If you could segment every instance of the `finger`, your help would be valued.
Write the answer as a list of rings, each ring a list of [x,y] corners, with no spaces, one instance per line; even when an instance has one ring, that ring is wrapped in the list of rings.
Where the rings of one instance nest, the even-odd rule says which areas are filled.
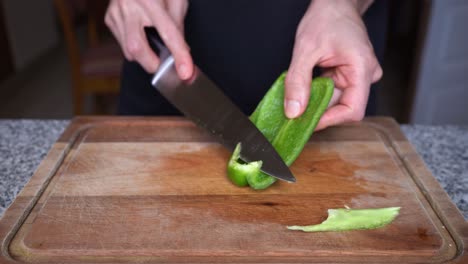
[[[333,94],[328,105],[328,108],[332,108],[331,107],[338,104],[341,98],[343,91],[341,89],[335,88],[334,89]]]
[[[341,89],[334,87],[334,89],[332,97],[330,100],[328,105],[327,108],[331,108],[333,106],[338,104],[341,99],[343,92]],[[327,77],[333,79],[334,74],[334,70],[327,70],[322,73],[323,78],[324,77]]]
[[[125,43],[123,39],[125,32],[123,28],[122,18],[120,16],[120,12],[117,6],[116,6],[111,3],[111,4],[106,12],[105,19],[105,23],[110,30],[121,47],[121,49],[124,55],[127,60],[132,60],[131,56],[128,53],[125,48]]]
[[[337,125],[345,122],[349,120],[349,116],[351,116],[352,109],[347,106],[342,104],[337,104],[339,105],[332,106],[331,108],[327,109],[323,116],[321,118],[315,130],[316,131],[318,131],[328,127],[331,126]]]
[[[125,17],[125,46],[128,54],[136,61],[149,73],[155,73],[159,65],[159,60],[154,51],[150,47],[145,35],[144,29],[144,25],[139,21],[144,21],[141,17],[135,16],[131,13]]]
[[[370,84],[366,83],[365,79],[360,79],[361,81],[348,87],[341,87],[342,94],[340,100],[338,104],[330,107],[324,114],[321,118],[318,125],[317,124],[316,130],[320,130],[330,126],[338,125],[339,124],[350,121],[360,121],[364,117],[369,91]]]
[[[285,113],[288,118],[295,118],[299,116],[303,113],[307,106],[310,95],[310,87],[312,76],[312,70],[318,60],[318,55],[309,52],[310,48],[298,43],[294,48],[292,60],[285,81],[285,99],[284,103]]]
[[[190,78],[193,74],[193,70],[194,68],[192,59],[189,50],[188,46],[185,41],[183,35],[176,25],[169,16],[169,15],[161,6],[153,5],[147,5],[146,7],[149,11],[151,15],[151,19],[153,23],[156,27],[160,36],[174,57],[177,71],[181,79],[185,80]]]
[[[166,1],[166,4],[168,12],[170,16],[174,22],[181,32],[184,32],[184,21],[185,17],[188,7],[188,1],[186,0],[168,0],[170,1]]]
[[[383,74],[383,71],[380,65],[377,63],[376,69],[374,71],[372,77],[372,83],[374,83],[378,81],[382,78]]]

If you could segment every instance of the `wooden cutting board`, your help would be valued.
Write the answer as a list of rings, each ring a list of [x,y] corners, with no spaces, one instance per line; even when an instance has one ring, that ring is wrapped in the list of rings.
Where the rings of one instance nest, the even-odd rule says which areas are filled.
[[[468,225],[400,131],[398,126],[392,119],[378,118],[368,119],[364,122],[331,128],[315,134],[291,169],[297,179],[297,184],[279,182],[264,192],[233,186],[226,178],[226,165],[230,153],[190,122],[180,118],[76,118],[53,147],[32,178],[0,221],[1,254],[0,263],[83,263],[200,262],[279,262],[436,263],[454,262],[467,264]],[[308,233],[286,230],[287,225],[305,225],[318,223],[327,218],[327,208],[341,208],[345,205],[354,208],[371,208],[401,206],[401,213],[391,225],[375,230],[340,232]]]

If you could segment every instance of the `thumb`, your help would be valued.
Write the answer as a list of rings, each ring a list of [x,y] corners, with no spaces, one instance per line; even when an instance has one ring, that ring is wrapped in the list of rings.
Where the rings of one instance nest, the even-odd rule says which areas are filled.
[[[318,56],[314,55],[310,55],[303,49],[295,47],[294,50],[290,66],[285,81],[285,98],[284,105],[285,113],[288,118],[295,118],[300,116],[306,110],[310,95],[310,87],[312,76],[312,70],[318,60]]]

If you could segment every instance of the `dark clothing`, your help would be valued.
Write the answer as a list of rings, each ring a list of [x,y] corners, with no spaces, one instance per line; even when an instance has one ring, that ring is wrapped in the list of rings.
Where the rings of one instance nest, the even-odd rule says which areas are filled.
[[[310,2],[309,0],[234,0],[230,1],[205,0],[190,2],[185,22],[186,39],[190,47],[195,64],[213,80],[235,104],[239,106],[244,113],[250,114],[277,77],[289,67],[294,43],[296,29]],[[151,75],[146,73],[137,63],[125,61],[123,70],[119,109],[119,114],[130,115],[164,115],[179,114],[177,110],[173,107],[150,85]],[[364,16],[371,40],[378,55],[381,60],[385,40],[386,16],[385,0],[378,0],[372,5]]]

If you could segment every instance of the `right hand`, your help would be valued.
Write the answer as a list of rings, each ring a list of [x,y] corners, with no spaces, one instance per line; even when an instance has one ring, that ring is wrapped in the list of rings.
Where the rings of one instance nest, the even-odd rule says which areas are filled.
[[[187,0],[111,0],[106,12],[105,18],[105,22],[119,43],[126,58],[130,61],[136,61],[149,73],[156,73],[160,62],[157,56],[150,47],[145,34],[144,27],[155,27],[163,41],[174,57],[177,71],[180,78],[184,80],[188,79],[192,76],[194,69],[192,58],[189,51],[189,48],[184,38],[184,20],[188,6]]]

